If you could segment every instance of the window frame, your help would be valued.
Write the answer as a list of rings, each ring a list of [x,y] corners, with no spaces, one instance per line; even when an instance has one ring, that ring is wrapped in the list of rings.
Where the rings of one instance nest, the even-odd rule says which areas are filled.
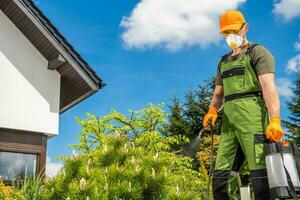
[[[3,152],[18,153],[29,154],[33,154],[37,155],[36,171],[36,175],[41,177],[44,178],[45,176],[46,154],[47,148],[47,144],[48,136],[42,133],[33,132],[7,129],[0,128],[0,151]],[[7,185],[11,185],[13,181],[2,181]]]

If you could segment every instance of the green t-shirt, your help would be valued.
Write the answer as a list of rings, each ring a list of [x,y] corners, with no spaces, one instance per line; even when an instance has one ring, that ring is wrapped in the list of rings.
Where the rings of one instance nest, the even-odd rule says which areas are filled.
[[[255,71],[258,76],[263,74],[270,73],[274,73],[275,71],[275,62],[273,56],[267,48],[266,48],[262,45],[256,45],[252,50],[249,55],[250,55],[253,65],[253,67]],[[216,85],[222,85],[222,80],[220,70],[221,59],[218,65],[218,66],[218,68],[216,78]],[[226,62],[231,61],[238,58],[241,54],[245,52],[247,48],[244,48],[240,53],[234,56],[228,56]],[[248,46],[254,43],[252,43],[252,42],[248,42]]]

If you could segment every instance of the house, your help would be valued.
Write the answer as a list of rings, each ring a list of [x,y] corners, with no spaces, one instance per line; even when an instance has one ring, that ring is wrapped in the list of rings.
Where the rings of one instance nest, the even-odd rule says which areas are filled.
[[[59,126],[59,115],[70,108],[92,95],[105,86],[102,81],[91,68],[43,14],[34,4],[31,0],[1,0],[0,3],[0,175],[4,181],[12,181],[24,178],[25,175],[43,174],[45,170],[47,143],[48,139],[58,134]]]

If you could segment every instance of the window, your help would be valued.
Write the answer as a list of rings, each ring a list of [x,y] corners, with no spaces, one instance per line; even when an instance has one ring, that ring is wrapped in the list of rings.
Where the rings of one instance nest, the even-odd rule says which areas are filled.
[[[36,172],[37,162],[37,155],[33,154],[18,153],[6,152],[0,152],[0,175],[4,181],[13,181],[23,179],[27,177],[35,176]]]

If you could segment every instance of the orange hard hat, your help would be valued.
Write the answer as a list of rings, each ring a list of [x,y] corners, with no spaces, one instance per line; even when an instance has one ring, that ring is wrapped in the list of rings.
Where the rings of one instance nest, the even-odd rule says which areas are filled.
[[[246,23],[246,22],[242,13],[238,11],[234,10],[228,10],[221,16],[219,21],[220,23],[220,32],[218,33],[223,33],[224,31],[231,30],[240,30],[243,24]]]

